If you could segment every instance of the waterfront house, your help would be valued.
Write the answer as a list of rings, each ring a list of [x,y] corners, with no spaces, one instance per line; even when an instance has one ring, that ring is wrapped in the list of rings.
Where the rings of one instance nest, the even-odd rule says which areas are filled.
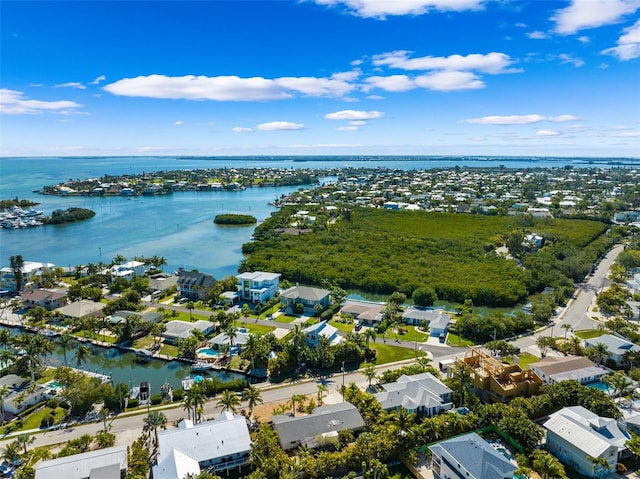
[[[174,275],[162,272],[148,276],[149,280],[149,290],[154,291],[162,292],[167,290],[172,287],[177,285],[178,277]]]
[[[221,332],[221,333],[207,341],[214,349],[219,350],[221,349],[223,344],[227,344],[231,347],[231,339],[227,333],[228,332]],[[242,328],[238,329],[233,337],[233,346],[243,346],[248,342],[249,334],[248,330]]]
[[[62,291],[54,291],[45,289],[41,289],[28,289],[24,290],[19,294],[24,306],[28,308],[39,306],[49,311],[56,309],[63,306],[67,303],[67,293]]]
[[[512,479],[517,466],[509,460],[476,433],[470,433],[440,442],[428,447],[432,454],[431,461],[431,469],[435,479],[457,478],[472,479]]]
[[[83,299],[71,303],[56,309],[61,314],[65,317],[71,319],[76,320],[95,315],[101,314],[106,305],[103,303]]]
[[[332,346],[340,343],[344,340],[338,333],[337,329],[326,321],[321,321],[302,330],[306,337],[306,342],[309,347],[316,348],[320,343],[320,338],[323,337],[327,338]]]
[[[430,331],[430,336],[434,337],[438,337],[442,334],[446,334],[449,328],[451,320],[451,315],[441,310],[426,309],[410,306],[405,309],[402,315],[403,319],[407,324],[418,325],[424,322],[428,324]]]
[[[457,359],[457,363],[463,363],[471,368],[471,384],[483,401],[488,402],[507,402],[516,397],[529,397],[538,393],[543,382],[531,369],[524,370],[517,364],[511,365],[505,364],[478,349],[473,348],[466,352],[463,358]]]
[[[383,391],[373,395],[381,405],[383,410],[390,411],[396,410],[402,407],[410,412],[430,417],[452,408],[451,389],[430,373],[423,373],[409,376],[405,375],[400,376],[396,382],[389,383],[382,385]]]
[[[273,273],[256,271],[257,272],[247,272],[237,275],[238,282],[237,286],[239,294],[241,300],[248,301],[254,303],[259,303],[264,302],[274,297],[278,291],[281,274],[277,273]]]
[[[611,361],[617,367],[622,368],[626,368],[630,366],[630,363],[627,359],[627,354],[631,353],[640,354],[640,346],[639,346],[624,338],[611,334],[606,334],[594,338],[586,339],[584,343],[586,348],[592,347],[596,347],[596,345],[601,344],[605,346],[609,353],[606,359],[607,361]]]
[[[304,445],[310,448],[315,448],[323,444],[327,441],[336,440],[340,431],[349,430],[357,434],[364,429],[364,421],[357,408],[348,402],[344,402],[317,408],[310,414],[301,416],[293,416],[289,414],[271,416],[274,430],[278,433],[280,444],[285,451]]]
[[[582,384],[586,384],[599,381],[604,375],[608,374],[612,371],[600,365],[597,365],[584,356],[566,356],[559,357],[547,356],[540,361],[530,364],[530,369],[536,373],[546,384],[553,384],[565,380],[576,380]]]
[[[330,291],[325,289],[301,286],[294,286],[280,293],[280,299],[288,314],[294,313],[294,305],[298,304],[302,305],[304,314],[314,315],[316,306],[320,305],[324,311],[329,305]]]
[[[207,299],[209,290],[215,285],[216,281],[211,275],[193,271],[180,271],[177,281],[177,286],[180,296],[192,300]]]
[[[192,323],[179,320],[173,320],[166,323],[166,330],[162,333],[162,337],[170,344],[174,343],[178,339],[185,339],[189,337],[194,330],[199,330],[206,335],[212,333],[215,326],[213,322],[203,320],[199,320]]]
[[[615,419],[598,416],[582,406],[564,407],[557,412],[550,415],[549,419],[543,423],[546,433],[546,443],[548,450],[564,463],[569,465],[579,473],[588,477],[600,477],[607,472],[601,466],[594,462],[592,458],[604,460],[608,463],[611,471],[615,470],[618,460],[628,454],[628,450],[624,443],[632,438],[624,426]]]
[[[198,461],[179,451],[174,448],[171,452],[158,459],[157,465],[153,466],[153,479],[185,479],[189,474],[198,475],[201,471]]]
[[[127,446],[121,445],[97,450],[38,462],[35,466],[35,479],[49,479],[53,478],[66,479],[120,479],[125,477],[128,467]]]
[[[178,429],[171,429],[158,432],[158,467],[166,463],[168,456],[174,455],[174,450],[187,456],[198,463],[201,468],[208,469],[215,474],[238,470],[249,463],[251,451],[251,441],[246,420],[242,415],[235,416],[226,410],[215,420],[205,422],[195,425],[189,420],[182,420],[178,425]],[[154,478],[156,469],[154,467]]]
[[[53,395],[50,388],[41,384],[37,383],[35,387],[31,392],[28,387],[18,386],[11,389],[4,399],[4,409],[5,413],[9,413],[15,416],[16,415],[33,406],[44,402],[53,397]]]
[[[376,326],[382,321],[382,313],[386,304],[366,301],[350,300],[346,300],[338,313],[348,315],[350,316],[361,325]]]
[[[33,282],[37,282],[38,277],[44,272],[49,272],[54,269],[55,265],[51,263],[45,263],[29,261],[25,261],[21,269],[23,277],[22,288],[28,287]],[[15,293],[17,292],[15,275],[13,270],[9,267],[0,268],[0,289],[6,290],[11,293]]]
[[[110,268],[110,273],[113,279],[119,278],[123,278],[130,282],[136,276],[144,276],[145,270],[145,263],[138,261],[130,261],[120,265],[115,265]]]

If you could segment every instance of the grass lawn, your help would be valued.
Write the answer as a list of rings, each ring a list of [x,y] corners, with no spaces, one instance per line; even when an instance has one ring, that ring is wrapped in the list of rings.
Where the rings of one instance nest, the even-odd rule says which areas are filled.
[[[285,323],[289,323],[293,322],[297,318],[293,316],[286,315],[282,314],[284,315],[280,315],[273,319],[277,322]]]
[[[416,330],[415,326],[411,325],[403,325],[402,327],[406,329],[406,333],[399,335],[400,339],[407,341],[413,341],[424,342],[428,340],[430,334],[420,331]]]
[[[339,322],[335,320],[331,320],[330,319],[329,324],[335,327],[339,330],[347,333],[353,331],[354,325],[354,323],[347,323]]]
[[[595,329],[590,329],[588,330],[584,330],[574,331],[574,335],[575,335],[582,339],[590,339],[601,336],[601,335],[605,333]]]
[[[115,344],[116,342],[116,337],[112,336],[99,334],[85,330],[82,330],[72,333],[73,335],[94,340],[103,341],[108,343]]]
[[[259,335],[266,334],[273,331],[277,328],[274,327],[261,325],[249,322],[245,326],[244,322],[236,322],[237,327],[245,327],[250,333]]]
[[[176,346],[171,345],[167,344],[163,344],[160,350],[160,354],[168,355],[173,357],[177,357],[178,353],[178,350]]]
[[[37,382],[43,384],[54,379],[55,379],[56,368],[46,368],[43,373],[41,377],[37,380]]]
[[[464,347],[473,346],[474,344],[473,342],[469,340],[452,333],[448,333],[447,338],[446,344],[450,346],[455,346]]]
[[[390,345],[375,343],[370,343],[370,348],[377,350],[376,364],[378,365],[383,364],[415,358],[415,354],[414,350]],[[418,356],[424,355],[424,351],[418,351]]]
[[[170,318],[170,320],[179,320],[187,322],[194,322],[198,320],[209,320],[209,318],[210,317],[196,314],[191,314],[190,316],[189,312],[180,312],[174,317]],[[191,321],[191,318],[193,318],[193,321]]]
[[[133,342],[132,348],[133,347],[137,349],[150,349],[152,345],[153,347],[154,341],[154,339],[152,335],[148,335],[137,339]]]
[[[523,370],[528,369],[530,364],[535,362],[540,361],[540,358],[532,354],[524,352],[518,355],[519,360],[518,364]],[[511,357],[506,358],[506,363],[513,364],[513,358]]]
[[[273,314],[280,310],[280,306],[281,305],[277,304],[272,307],[266,310],[262,313],[259,315],[259,319],[267,319]]]
[[[41,409],[28,416],[23,420],[23,424],[21,430],[39,429],[40,425],[43,418],[48,415],[51,409],[47,407]],[[59,423],[63,418],[65,414],[65,410],[59,406],[55,411],[55,424]]]

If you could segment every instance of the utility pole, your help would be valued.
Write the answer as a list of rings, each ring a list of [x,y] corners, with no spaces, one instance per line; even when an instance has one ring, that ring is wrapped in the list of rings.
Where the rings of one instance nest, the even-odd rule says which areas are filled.
[[[342,362],[342,387],[343,403],[345,400],[344,396],[345,392],[345,364],[343,360]]]

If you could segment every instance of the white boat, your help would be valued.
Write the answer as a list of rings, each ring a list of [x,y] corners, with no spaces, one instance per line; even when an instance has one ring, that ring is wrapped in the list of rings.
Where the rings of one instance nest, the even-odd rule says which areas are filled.
[[[194,379],[189,376],[186,376],[182,381],[182,388],[185,392],[186,391],[190,390],[194,383],[195,383]]]
[[[130,389],[130,393],[129,398],[132,399],[136,399],[139,397],[140,391],[140,390],[139,386],[134,386]]]
[[[201,371],[213,369],[213,365],[211,363],[205,362],[198,362],[193,364],[192,363],[191,369],[194,371]]]

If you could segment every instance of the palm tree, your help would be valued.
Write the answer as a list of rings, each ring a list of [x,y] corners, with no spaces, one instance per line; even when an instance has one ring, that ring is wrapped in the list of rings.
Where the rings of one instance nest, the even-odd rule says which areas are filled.
[[[193,322],[192,312],[195,307],[195,305],[192,301],[188,301],[185,306],[189,311],[190,322]]]
[[[2,451],[2,458],[6,459],[10,463],[12,463],[20,458],[21,445],[16,441],[6,444]]]
[[[592,352],[595,363],[601,364],[610,354],[610,352],[605,344],[600,342],[589,348]]]
[[[12,340],[11,333],[9,329],[3,329],[1,330],[0,331],[0,345],[2,345],[3,349],[7,349],[7,347],[11,344]]]
[[[565,323],[561,325],[561,329],[562,328],[565,330],[564,335],[564,339],[566,342],[567,336],[568,331],[572,329],[572,327],[570,324],[566,323]]]
[[[217,403],[217,407],[222,407],[226,410],[228,410],[235,414],[236,410],[236,407],[240,405],[240,400],[238,396],[232,391],[225,389],[221,394],[220,398]]]
[[[155,411],[151,411],[144,419],[144,424],[143,431],[149,434],[154,433],[155,444],[157,447],[158,441],[158,434],[157,430],[159,427],[166,428],[167,420],[166,416],[161,412]]]
[[[251,417],[255,406],[260,403],[264,403],[259,389],[252,385],[251,385],[243,390],[244,399],[248,401],[249,417]]]
[[[318,343],[318,351],[320,355],[321,361],[321,368],[324,369],[327,356],[331,346],[331,339],[325,336],[320,336]]]
[[[87,362],[88,358],[91,354],[91,349],[86,345],[80,345],[73,356],[76,361],[77,368],[79,368]]]
[[[325,393],[328,392],[328,387],[324,384],[318,384],[317,387],[318,391],[317,392],[318,403],[320,407],[321,406],[323,405],[323,398]]]
[[[303,328],[298,324],[295,324],[291,334],[291,340],[295,350],[297,354],[301,348],[305,346],[306,342],[306,333],[303,332]]]
[[[459,390],[460,397],[459,402],[459,406],[463,406],[465,403],[465,398],[467,389],[471,381],[471,368],[465,363],[461,363],[457,365],[453,371],[453,377],[456,378],[459,383],[460,392]]]
[[[393,414],[392,419],[393,423],[397,426],[400,433],[406,433],[409,429],[415,422],[415,415],[403,407],[399,407]]]
[[[371,340],[375,343],[377,338],[377,334],[374,328],[367,328],[364,333],[366,347],[369,348],[369,343]]]
[[[369,388],[371,387],[372,381],[376,378],[376,374],[375,365],[371,363],[365,363],[364,367],[362,372],[367,379],[369,384]]]
[[[226,328],[225,330],[225,334],[229,340],[230,350],[233,348],[238,331],[237,327],[233,324],[229,324]]]
[[[3,385],[0,389],[0,411],[1,423],[4,423],[5,419],[4,399],[7,395],[9,391],[9,389],[7,385]]]
[[[66,353],[68,348],[72,343],[73,342],[73,338],[71,335],[67,334],[61,334],[58,341],[59,345],[62,347],[63,350],[64,364],[66,368],[68,366],[67,357]]]
[[[552,455],[543,451],[536,451],[532,465],[534,470],[544,479],[558,479],[566,477],[563,465]]]
[[[255,368],[255,356],[259,346],[259,337],[255,334],[249,334],[246,342],[244,346],[244,351],[248,354],[251,359],[251,369],[254,370]]]
[[[21,434],[16,437],[16,441],[20,446],[24,448],[24,454],[26,455],[28,452],[28,445],[33,444],[31,443],[35,442],[35,437],[29,435],[25,433],[26,434]]]
[[[292,413],[294,417],[295,416],[296,408],[296,402],[298,405],[298,409],[302,408],[304,403],[306,400],[306,395],[302,394],[293,394],[291,398]]]
[[[184,399],[185,405],[188,404],[192,406],[193,412],[193,417],[194,423],[197,423],[199,418],[198,410],[202,408],[206,401],[206,396],[205,391],[202,385],[196,382],[187,392]]]

